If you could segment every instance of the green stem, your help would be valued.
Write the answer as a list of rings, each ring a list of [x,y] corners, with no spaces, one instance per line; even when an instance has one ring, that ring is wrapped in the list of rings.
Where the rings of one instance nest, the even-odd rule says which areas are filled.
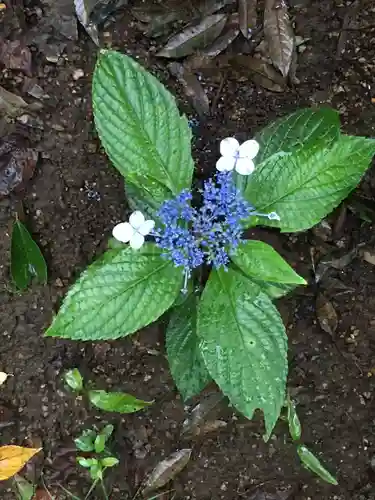
[[[101,485],[103,493],[105,500],[109,500],[109,499],[105,486],[103,479],[101,479]]]
[[[86,496],[85,496],[84,500],[87,500],[95,488],[99,480],[100,479],[96,479],[92,484]]]

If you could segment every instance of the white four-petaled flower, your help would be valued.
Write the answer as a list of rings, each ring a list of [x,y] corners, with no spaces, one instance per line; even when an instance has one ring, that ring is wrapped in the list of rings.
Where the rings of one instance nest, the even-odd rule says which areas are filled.
[[[253,140],[248,140],[241,144],[233,137],[229,137],[222,140],[220,144],[220,151],[221,157],[216,164],[216,168],[221,172],[234,170],[241,175],[249,175],[254,171],[255,167],[253,160],[259,151],[259,145],[257,141]]]
[[[121,242],[125,243],[129,242],[130,246],[134,249],[139,249],[143,245],[145,240],[145,236],[149,234],[153,229],[156,223],[152,220],[146,220],[143,214],[139,211],[134,211],[131,215],[128,222],[118,224],[113,228],[112,233],[114,238]]]

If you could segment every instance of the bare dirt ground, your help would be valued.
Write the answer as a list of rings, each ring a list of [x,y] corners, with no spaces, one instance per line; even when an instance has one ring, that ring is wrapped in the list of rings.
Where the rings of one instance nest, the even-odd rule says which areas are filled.
[[[55,484],[59,483],[81,496],[88,490],[89,480],[76,464],[72,440],[86,427],[107,422],[115,424],[115,451],[121,464],[110,473],[111,500],[131,499],[146,474],[163,458],[180,447],[193,447],[192,460],[171,486],[174,492],[162,498],[210,500],[260,499],[375,500],[375,402],[375,266],[363,259],[363,248],[374,255],[375,174],[372,169],[352,197],[328,219],[329,226],[290,236],[259,230],[256,235],[272,243],[310,284],[279,303],[287,327],[290,349],[289,387],[298,404],[305,442],[338,477],[339,487],[327,485],[302,468],[283,422],[279,423],[269,443],[262,442],[262,420],[247,421],[223,403],[216,408],[216,417],[228,422],[225,428],[189,441],[181,438],[181,427],[188,411],[175,390],[164,355],[162,325],[153,325],[129,339],[98,343],[78,343],[43,338],[43,334],[68,287],[83,268],[104,249],[113,225],[124,218],[127,208],[122,181],[101,150],[92,123],[90,85],[97,48],[81,29],[78,41],[64,39],[65,48],[55,62],[48,61],[29,30],[43,33],[50,6],[27,0],[20,28],[14,25],[17,9],[6,14],[0,24],[5,36],[25,38],[33,53],[32,76],[47,95],[40,110],[23,124],[6,124],[4,133],[15,128],[41,155],[33,180],[28,183],[23,201],[27,223],[47,260],[49,273],[47,286],[34,286],[22,294],[12,292],[9,282],[10,227],[21,195],[13,194],[0,200],[0,321],[1,327],[0,370],[13,374],[0,390],[1,444],[13,443],[44,446],[36,468],[39,474],[43,466],[44,482],[59,500],[66,496]],[[345,132],[375,137],[374,77],[375,73],[375,7],[372,1],[360,2],[349,30],[341,31],[352,9],[352,2],[295,0],[291,4],[296,33],[307,41],[305,51],[299,55],[296,75],[300,82],[279,93],[272,93],[227,71],[223,80],[220,68],[202,75],[202,81],[214,108],[211,115],[201,119],[195,133],[195,155],[198,175],[204,176],[212,172],[220,139],[234,134],[245,139],[274,118],[306,105],[327,104],[340,110]],[[75,366],[99,388],[122,390],[156,402],[150,409],[128,416],[101,413],[90,408],[64,388],[61,374]],[[107,29],[114,47],[138,58],[177,95],[182,110],[196,117],[163,62],[153,56],[152,43],[139,30],[129,8],[124,7]],[[334,337],[323,331],[317,321],[315,302],[317,294],[323,291],[332,304],[340,320]],[[340,269],[328,269],[327,279],[315,286],[313,267],[323,256],[343,256],[360,245],[358,254]],[[23,90],[25,75],[4,69],[0,74],[0,85],[31,100]],[[10,482],[0,484],[1,499],[15,498]],[[338,41],[345,51],[337,57]],[[76,70],[83,70],[83,76],[75,80]]]

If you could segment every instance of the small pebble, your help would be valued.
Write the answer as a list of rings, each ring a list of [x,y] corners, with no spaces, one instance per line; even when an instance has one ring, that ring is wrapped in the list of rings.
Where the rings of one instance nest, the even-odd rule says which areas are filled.
[[[81,69],[76,69],[73,73],[73,80],[75,80],[76,81],[85,76],[84,71]]]

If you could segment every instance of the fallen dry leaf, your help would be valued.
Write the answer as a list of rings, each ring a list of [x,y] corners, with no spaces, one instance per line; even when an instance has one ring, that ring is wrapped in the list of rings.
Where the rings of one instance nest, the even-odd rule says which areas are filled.
[[[226,23],[227,17],[225,14],[216,14],[207,16],[197,24],[189,26],[181,32],[169,39],[166,45],[156,55],[160,57],[171,58],[180,58],[191,54],[197,49],[205,47],[214,41],[221,33]]]
[[[193,409],[188,417],[184,421],[182,427],[182,436],[189,439],[190,438],[199,435],[201,432],[201,428],[204,427],[207,421],[207,418],[210,413],[224,398],[223,394],[216,392],[212,392],[203,398]]]
[[[17,446],[10,445],[0,447],[0,480],[4,480],[8,479],[14,475],[21,470],[28,461],[37,453],[42,449],[40,448],[28,448]]]
[[[322,329],[327,333],[333,338],[337,328],[338,324],[338,319],[337,314],[333,305],[323,294],[319,294],[316,300],[316,312],[319,323]]]
[[[269,50],[269,55],[277,69],[279,69],[284,77],[288,75],[292,60],[295,42],[293,29],[289,18],[287,5],[284,0],[266,0],[264,14],[264,34]]]
[[[374,251],[366,250],[364,250],[362,256],[363,260],[372,265],[375,265],[375,255]]]
[[[8,374],[4,372],[0,372],[0,386],[4,384],[7,379],[9,375]]]
[[[23,113],[24,109],[28,107],[28,103],[27,103],[19,96],[11,92],[7,91],[4,87],[0,86],[0,115],[5,116],[17,117]]]
[[[21,136],[13,134],[0,139],[0,197],[5,196],[14,190],[19,191],[24,189],[26,182],[32,177],[37,163],[38,155],[36,151],[30,148],[24,148],[24,141]]]
[[[180,473],[190,460],[192,449],[182,449],[173,453],[166,459],[160,462],[155,468],[147,480],[143,492],[144,494],[161,488],[174,478],[179,473]]]
[[[238,5],[239,19],[240,29],[245,38],[251,38],[252,32],[256,26],[257,20],[257,0],[238,0]]]
[[[32,61],[32,57],[30,49],[19,40],[5,40],[0,38],[0,61],[6,68],[16,70],[20,70],[30,77],[32,76],[31,67]]]
[[[239,55],[233,57],[230,61],[234,69],[238,71],[242,75],[254,81],[254,83],[274,92],[282,92],[285,88],[286,81],[283,77],[272,65],[261,59],[247,55]]]
[[[194,108],[201,117],[208,114],[210,109],[209,100],[205,91],[194,74],[182,65],[176,62],[174,62],[168,65],[168,68],[172,75],[176,77],[179,82],[182,86],[187,97],[191,102]]]

